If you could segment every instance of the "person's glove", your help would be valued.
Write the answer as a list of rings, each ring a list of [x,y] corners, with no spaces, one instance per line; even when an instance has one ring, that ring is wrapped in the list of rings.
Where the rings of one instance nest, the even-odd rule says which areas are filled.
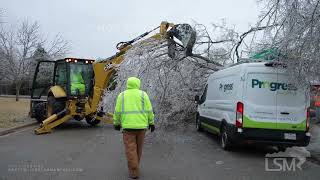
[[[149,129],[151,130],[152,133],[155,129],[155,126],[153,125],[149,125]]]
[[[120,131],[121,127],[120,125],[114,125],[114,129],[118,131]]]

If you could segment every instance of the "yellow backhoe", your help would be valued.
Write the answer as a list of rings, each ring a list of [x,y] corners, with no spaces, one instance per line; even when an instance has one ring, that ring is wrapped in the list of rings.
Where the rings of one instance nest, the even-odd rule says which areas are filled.
[[[71,119],[81,120],[85,119],[89,125],[96,125],[103,121],[110,124],[112,121],[112,114],[109,113],[105,114],[103,109],[99,107],[99,103],[106,88],[114,88],[115,80],[116,66],[124,60],[125,53],[137,42],[143,42],[151,38],[158,40],[168,40],[169,46],[168,52],[170,57],[175,56],[175,47],[178,46],[184,51],[186,56],[191,55],[196,36],[195,31],[187,24],[179,24],[175,25],[167,22],[162,22],[159,27],[145,33],[130,41],[117,43],[118,52],[113,56],[101,61],[95,61],[91,59],[73,58],[67,58],[54,61],[42,61],[38,62],[34,76],[33,82],[29,115],[37,119],[41,126],[35,130],[35,134],[41,134],[51,132],[53,128]],[[159,28],[159,32],[147,38],[150,33]]]

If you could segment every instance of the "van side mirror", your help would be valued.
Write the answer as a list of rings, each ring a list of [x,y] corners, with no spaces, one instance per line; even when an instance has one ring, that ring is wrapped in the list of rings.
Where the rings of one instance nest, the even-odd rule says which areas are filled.
[[[197,103],[198,104],[200,99],[199,95],[196,95],[195,98],[195,103]]]

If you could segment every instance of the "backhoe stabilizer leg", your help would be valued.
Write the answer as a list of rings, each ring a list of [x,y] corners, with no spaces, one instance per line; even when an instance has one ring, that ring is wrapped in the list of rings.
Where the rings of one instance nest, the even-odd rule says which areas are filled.
[[[56,114],[54,114],[52,115],[43,121],[40,125],[41,127],[46,125],[52,122],[57,119],[58,119],[58,115]]]
[[[102,117],[98,116],[96,116],[96,119],[101,121],[107,124],[113,124],[113,120],[112,117],[108,116],[108,113],[107,116]]]
[[[56,114],[55,114],[51,116],[44,121],[43,122],[40,126],[41,127],[35,130],[35,134],[40,135],[38,134],[50,133],[54,127],[55,127],[71,119],[72,117],[73,116],[68,114],[59,119],[57,118],[60,117]]]

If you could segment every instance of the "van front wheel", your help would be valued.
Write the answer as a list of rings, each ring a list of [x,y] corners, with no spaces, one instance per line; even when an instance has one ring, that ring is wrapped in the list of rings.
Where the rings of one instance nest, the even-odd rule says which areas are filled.
[[[228,132],[227,133],[226,125],[223,125],[221,129],[220,140],[221,145],[222,149],[226,150],[230,150],[231,149],[231,145],[230,136]]]

